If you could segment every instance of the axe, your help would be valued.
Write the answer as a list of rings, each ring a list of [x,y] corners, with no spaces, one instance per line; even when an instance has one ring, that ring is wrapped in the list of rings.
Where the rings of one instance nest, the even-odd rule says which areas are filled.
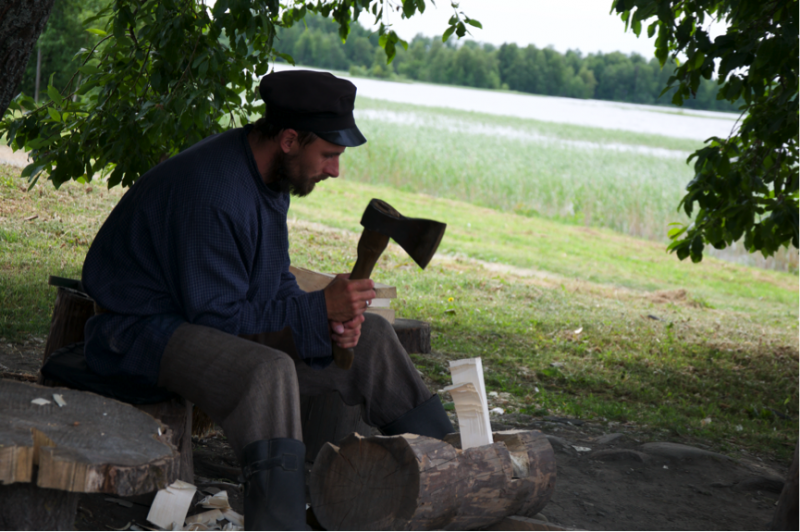
[[[427,219],[409,218],[402,215],[389,204],[379,199],[372,199],[365,210],[360,223],[364,228],[357,247],[357,259],[350,277],[351,280],[368,279],[378,259],[387,246],[390,238],[400,245],[423,270],[427,266],[437,249],[446,229],[446,224]],[[349,369],[353,363],[354,353],[352,349],[344,349],[334,344],[333,349],[334,361],[339,368]]]

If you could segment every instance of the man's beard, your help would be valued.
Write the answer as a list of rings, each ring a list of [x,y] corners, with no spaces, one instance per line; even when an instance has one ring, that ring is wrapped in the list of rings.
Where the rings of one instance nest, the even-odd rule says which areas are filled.
[[[289,193],[294,196],[298,197],[302,197],[306,196],[312,192],[315,186],[315,182],[314,178],[308,176],[304,176],[302,170],[297,168],[297,162],[299,155],[288,156],[282,151],[275,162],[272,173],[274,178],[271,185],[281,193]]]

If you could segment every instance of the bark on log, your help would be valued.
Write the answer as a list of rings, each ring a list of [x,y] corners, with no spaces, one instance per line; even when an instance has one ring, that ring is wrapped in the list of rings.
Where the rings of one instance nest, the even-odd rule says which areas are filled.
[[[58,287],[51,323],[42,363],[43,365],[49,356],[57,350],[68,345],[84,341],[84,327],[87,320],[94,315],[94,301],[85,294],[66,288]]]
[[[467,530],[485,528],[501,521],[507,516],[540,511],[551,498],[555,485],[555,458],[547,439],[537,431],[509,431],[496,434],[495,444],[460,451],[445,441],[408,434],[390,437],[379,436],[367,438],[352,434],[338,445],[324,445],[311,471],[310,492],[314,513],[327,530]]]
[[[785,482],[771,525],[771,530],[797,530],[800,523],[800,514],[798,511],[798,443],[796,446],[793,461],[787,473]]]
[[[373,434],[374,429],[363,421],[360,406],[350,406],[345,404],[338,392],[332,392],[316,396],[301,396],[301,413],[303,440],[306,446],[306,461],[313,462],[316,458],[321,448],[327,443],[336,443],[352,433],[357,433],[368,436]]]
[[[0,523],[14,523],[11,529],[26,529],[71,528],[75,516],[76,498],[50,493],[54,490],[72,493],[106,493],[125,496],[147,493],[164,487],[176,479],[179,465],[179,454],[171,443],[169,430],[157,420],[129,405],[94,394],[65,388],[53,388],[2,379],[0,383],[0,402],[3,406],[0,416],[0,483],[3,487],[0,509]],[[35,513],[32,508],[7,504],[12,500],[39,501],[40,497],[49,502],[49,509],[40,516],[31,516],[31,521],[20,521],[19,512]],[[63,406],[58,406],[53,393],[60,395],[64,402]],[[51,403],[42,405],[31,402],[39,397]],[[71,513],[72,521],[66,516]]]
[[[0,116],[4,115],[10,101],[16,96],[32,51],[47,22],[54,0],[11,0],[0,3],[0,71],[3,75],[0,79]]]
[[[431,352],[431,324],[420,320],[396,318],[393,324],[394,329],[402,345],[408,353],[419,353],[426,354]]]

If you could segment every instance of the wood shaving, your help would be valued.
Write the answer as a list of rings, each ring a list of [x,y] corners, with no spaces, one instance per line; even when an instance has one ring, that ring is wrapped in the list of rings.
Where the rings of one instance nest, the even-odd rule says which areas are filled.
[[[48,400],[43,398],[36,398],[31,401],[31,403],[41,406],[49,404],[52,402]]]

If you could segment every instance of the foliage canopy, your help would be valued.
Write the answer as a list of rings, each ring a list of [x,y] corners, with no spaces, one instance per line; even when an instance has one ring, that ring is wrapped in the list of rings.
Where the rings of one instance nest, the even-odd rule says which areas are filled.
[[[669,247],[681,259],[691,256],[694,262],[700,261],[705,243],[720,250],[744,238],[744,246],[751,252],[761,252],[765,257],[771,255],[781,246],[798,245],[798,0],[615,0],[612,7],[638,36],[644,27],[651,38],[657,33],[655,55],[663,65],[669,58],[680,62],[665,91],[676,87],[672,102],[678,105],[695,93],[702,79],[716,78],[721,86],[717,98],[732,101],[743,98],[741,125],[726,138],[712,137],[693,154],[695,174],[679,207],[690,215],[697,209],[693,224],[676,226],[668,233],[672,241]],[[727,24],[727,32],[712,41],[704,24],[714,19]]]
[[[257,82],[277,56],[291,62],[291,57],[274,48],[277,28],[288,28],[313,13],[332,18],[339,25],[339,37],[346,40],[352,22],[365,15],[382,22],[384,10],[397,9],[405,19],[425,11],[425,0],[404,0],[400,3],[383,0],[217,0],[212,8],[200,0],[115,0],[83,23],[101,39],[90,49],[80,51],[81,65],[64,87],[53,86],[52,79],[46,91],[51,100],[40,107],[24,94],[12,101],[5,119],[0,124],[0,134],[6,134],[12,147],[28,149],[33,162],[22,173],[35,182],[44,171],[56,187],[69,180],[90,180],[97,172],[109,172],[109,186],[129,186],[161,160],[230,125],[247,122],[250,116],[264,112],[264,104],[256,101]],[[480,23],[466,16],[452,3],[453,14],[444,35],[465,36],[468,25],[480,27]],[[395,55],[397,46],[408,47],[387,25],[379,24],[379,42],[390,62]]]

